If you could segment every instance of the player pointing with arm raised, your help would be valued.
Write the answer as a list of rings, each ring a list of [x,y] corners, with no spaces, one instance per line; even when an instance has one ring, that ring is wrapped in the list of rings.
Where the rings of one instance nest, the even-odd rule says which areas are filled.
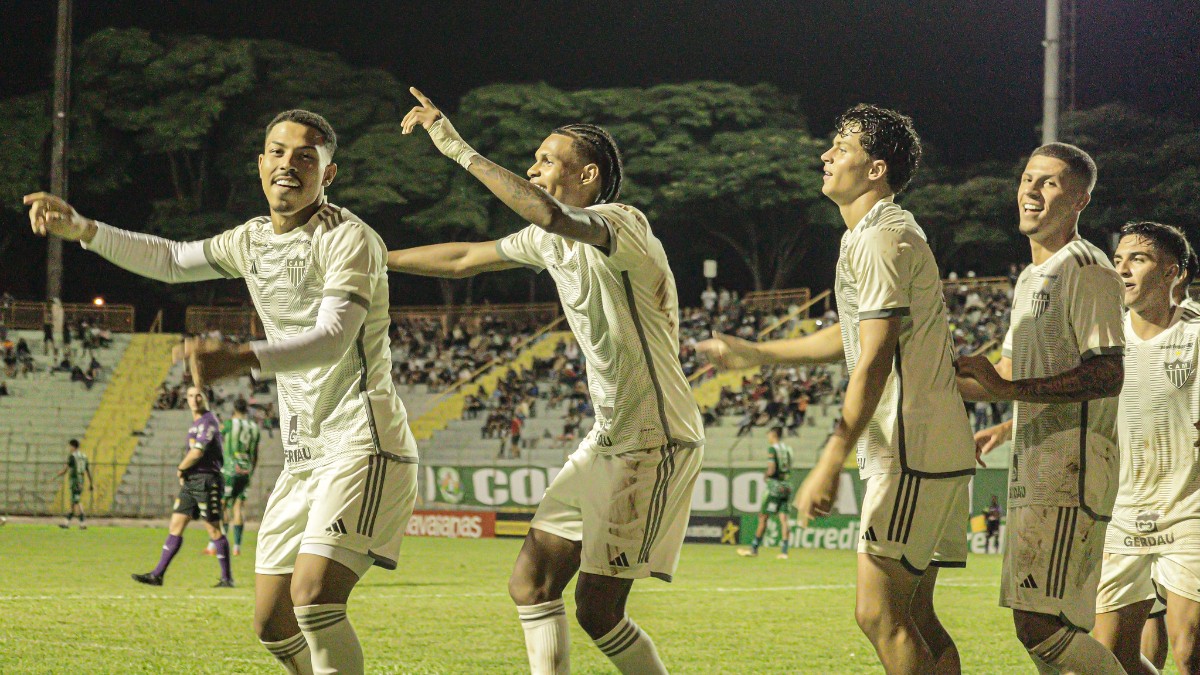
[[[669,581],[674,574],[688,519],[692,489],[702,461],[703,428],[700,416],[678,359],[678,304],[674,279],[662,245],[639,210],[616,202],[621,184],[621,162],[614,140],[600,127],[578,123],[556,129],[537,150],[526,181],[471,150],[428,98],[412,89],[420,104],[403,119],[404,132],[423,125],[439,150],[460,164],[531,225],[496,242],[448,243],[390,252],[389,267],[395,271],[452,278],[521,266],[548,271],[556,283],[563,310],[587,362],[589,388],[596,412],[596,424],[544,494],[508,586],[524,628],[531,671],[538,673],[568,672],[568,629],[561,592],[578,571],[576,615],[583,629],[622,673],[666,672],[649,637],[625,613],[625,604],[634,579],[652,576]]]
[[[888,673],[958,672],[960,655],[933,609],[933,595],[939,566],[965,566],[969,508],[968,485],[975,468],[970,427],[956,386],[940,274],[924,235],[911,214],[893,201],[913,177],[921,155],[921,144],[909,118],[891,110],[860,104],[838,118],[832,147],[821,156],[824,166],[823,193],[837,204],[847,228],[842,238],[834,288],[841,322],[804,338],[756,344],[721,335],[698,346],[721,367],[738,367],[768,363],[814,363],[846,359],[850,373],[842,415],[817,464],[800,487],[796,500],[800,525],[831,511],[844,461],[853,451],[866,484],[859,546],[856,617]]]
[[[207,240],[181,243],[121,230],[84,218],[61,199],[44,193],[26,196],[33,231],[76,241],[122,267],[151,278],[171,282],[243,277],[268,339],[237,347],[189,340],[186,355],[197,384],[246,373],[253,368],[277,378],[285,467],[271,493],[260,528],[256,556],[255,627],[260,639],[290,673],[363,673],[363,654],[357,637],[346,616],[346,603],[356,583],[372,565],[394,570],[403,533],[415,500],[417,454],[404,409],[390,378],[386,249],[377,234],[351,212],[328,203],[324,192],[336,177],[336,135],[326,119],[305,110],[283,112],[268,124],[257,166],[270,213]]]
[[[1036,149],[1028,161],[1018,186],[1019,229],[1030,240],[1032,263],[1023,270],[1014,288],[1011,321],[1000,361],[995,367],[984,356],[958,359],[959,383],[967,400],[1014,400],[1014,419],[975,435],[982,453],[1013,437],[1000,605],[1012,608],[1017,636],[1042,672],[1115,674],[1124,672],[1114,655],[1086,633],[1094,624],[1104,533],[1117,489],[1117,398],[1124,378],[1121,282],[1103,252],[1078,236],[1078,218],[1090,201],[1097,170],[1092,158],[1079,147],[1055,142]]]

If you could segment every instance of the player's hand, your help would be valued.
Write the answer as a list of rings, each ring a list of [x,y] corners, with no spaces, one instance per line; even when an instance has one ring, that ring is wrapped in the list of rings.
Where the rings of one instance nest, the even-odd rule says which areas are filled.
[[[753,367],[761,364],[761,360],[756,343],[733,336],[714,331],[711,339],[699,342],[696,346],[697,351],[703,354],[716,366],[723,369],[739,369]]]
[[[414,87],[409,87],[410,92],[421,104],[413,108],[406,114],[401,123],[403,134],[410,134],[415,126],[419,124],[428,131],[434,122],[443,116],[440,110],[424,95]]]
[[[820,461],[803,481],[794,500],[794,506],[798,509],[797,522],[800,527],[807,527],[812,518],[829,515],[837,495],[840,476],[840,467],[833,466],[828,462]]]
[[[94,235],[95,225],[93,221],[80,215],[72,206],[58,196],[45,192],[38,192],[24,196],[23,203],[30,207],[29,215],[32,231],[39,236],[52,235],[70,241],[84,239],[89,242]]]
[[[250,369],[257,366],[257,359],[248,345],[235,346],[229,345],[219,340],[196,338],[188,338],[172,351],[175,362],[185,360],[195,385],[201,387],[214,382],[248,373]]]
[[[998,373],[990,360],[984,356],[961,356],[954,363],[958,377],[975,380],[980,386],[990,394],[1001,399],[1012,399],[1012,383],[1004,378]]]
[[[982,456],[988,454],[997,447],[1011,438],[1012,424],[1011,420],[974,433],[974,440],[976,448],[976,460],[979,465],[986,468],[986,464],[982,461]]]

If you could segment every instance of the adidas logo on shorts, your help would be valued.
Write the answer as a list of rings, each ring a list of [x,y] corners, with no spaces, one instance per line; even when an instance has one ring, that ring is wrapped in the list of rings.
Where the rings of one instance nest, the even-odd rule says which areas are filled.
[[[878,540],[876,535],[872,527],[868,527],[864,532],[862,536],[862,540],[868,541],[877,542]]]
[[[339,518],[324,531],[328,534],[341,535],[347,534],[347,530],[341,518]]]
[[[629,566],[628,560],[626,554],[622,552],[610,561],[610,565],[614,567],[623,567],[628,568]]]
[[[1021,582],[1020,586],[1021,588],[1032,589],[1037,589],[1038,587],[1031,573]]]

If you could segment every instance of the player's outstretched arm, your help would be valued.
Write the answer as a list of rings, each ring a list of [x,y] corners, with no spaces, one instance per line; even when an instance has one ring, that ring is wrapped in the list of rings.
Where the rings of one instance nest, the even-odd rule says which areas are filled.
[[[390,271],[417,275],[450,278],[464,278],[484,272],[496,271],[520,267],[518,263],[501,258],[497,250],[497,241],[488,242],[453,242],[389,251],[387,258],[387,266]]]
[[[438,150],[464,167],[507,206],[524,219],[552,233],[577,241],[598,246],[607,246],[609,238],[609,229],[602,216],[594,211],[564,204],[537,186],[482,156],[465,142],[437,107],[414,86],[409,89],[419,102],[402,120],[402,133],[409,134],[418,123],[426,129]]]
[[[836,362],[845,358],[839,325],[833,324],[811,335],[799,338],[778,340],[757,343],[715,332],[713,338],[697,343],[697,350],[704,354],[717,367],[728,369],[738,369],[770,364],[803,364]]]
[[[827,443],[817,464],[802,484],[795,501],[798,512],[798,521],[803,528],[811,517],[828,515],[836,498],[840,472],[849,454],[866,428],[878,405],[890,374],[901,330],[900,316],[862,320],[859,325],[860,359],[848,382],[844,400],[841,418]]]
[[[981,355],[972,357],[961,357],[954,363],[957,374],[957,382],[961,397],[966,401],[988,401],[1011,400],[1001,397],[982,385],[971,373],[976,372],[975,365],[979,368],[987,368],[981,364],[976,364],[960,370],[960,364],[968,364],[970,359],[987,359]],[[993,367],[997,375],[1004,380],[1011,380],[1011,359],[1003,356]]]
[[[960,378],[973,379],[994,398],[985,400],[1016,400],[1035,403],[1056,403],[1079,402],[1116,396],[1120,394],[1124,377],[1123,354],[1103,354],[1083,361],[1079,366],[1053,376],[1010,381],[1002,377],[985,357],[965,357],[958,360],[958,373]]]
[[[69,204],[58,196],[44,192],[25,195],[22,202],[30,208],[29,214],[32,231],[39,236],[56,236],[69,241],[78,241],[84,246],[124,269],[155,280],[171,283],[216,279],[225,276],[210,263],[205,254],[203,242],[176,242],[153,236],[121,230],[82,216]]]

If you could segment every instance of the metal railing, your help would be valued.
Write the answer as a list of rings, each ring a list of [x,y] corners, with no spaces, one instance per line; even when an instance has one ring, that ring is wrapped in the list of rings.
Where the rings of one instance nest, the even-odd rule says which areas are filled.
[[[135,309],[132,305],[115,304],[109,305],[97,305],[85,303],[63,303],[64,326],[70,326],[82,320],[117,333],[130,333],[134,331]],[[9,329],[28,330],[41,330],[45,324],[52,323],[52,315],[49,302],[15,301],[0,307],[0,318]]]

